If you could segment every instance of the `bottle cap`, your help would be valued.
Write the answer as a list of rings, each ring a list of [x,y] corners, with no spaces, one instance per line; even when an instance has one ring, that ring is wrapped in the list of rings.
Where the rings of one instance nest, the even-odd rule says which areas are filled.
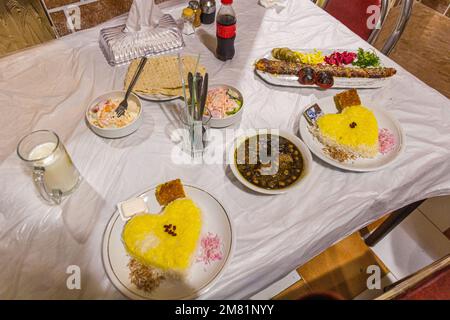
[[[198,1],[194,0],[190,1],[189,2],[189,7],[193,9],[194,10],[196,10],[200,8],[200,5]]]
[[[194,12],[192,8],[188,7],[184,9],[183,10],[182,14],[184,17],[188,17],[188,18],[194,15]]]
[[[224,4],[228,5],[233,3],[233,0],[221,0],[221,3]]]

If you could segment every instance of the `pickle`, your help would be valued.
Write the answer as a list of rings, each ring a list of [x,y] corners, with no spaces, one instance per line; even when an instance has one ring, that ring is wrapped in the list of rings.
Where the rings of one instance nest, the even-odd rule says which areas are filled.
[[[286,60],[287,53],[290,51],[288,48],[282,48],[280,51],[280,59],[282,60]]]
[[[296,52],[291,50],[291,49],[285,47],[283,48],[276,48],[272,50],[272,56],[277,59],[280,60],[291,62],[299,62],[300,60]]]
[[[280,48],[274,48],[272,51],[272,56],[277,59],[278,59]]]

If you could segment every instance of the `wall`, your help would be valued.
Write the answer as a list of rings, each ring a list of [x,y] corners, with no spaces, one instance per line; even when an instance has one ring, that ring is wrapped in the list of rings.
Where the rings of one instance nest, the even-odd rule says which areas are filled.
[[[133,0],[0,0],[0,57],[25,48],[59,37],[67,35],[74,32],[92,27],[108,20],[114,17],[128,12]],[[72,10],[64,11],[69,5],[75,5],[79,6],[80,14],[80,25],[72,24],[74,28],[71,30],[67,22]],[[154,0],[158,4],[173,0]]]
[[[43,0],[58,36],[64,36],[74,32],[92,27],[124,13],[128,11],[133,0],[86,0],[82,1],[76,0]],[[69,5],[77,5],[79,9],[79,19],[73,19],[72,28],[70,28],[67,22],[67,18],[75,15],[76,11],[67,7]]]
[[[43,8],[38,0],[0,0],[0,57],[20,49],[35,45],[53,39],[55,36]]]
[[[133,1],[134,0],[42,0],[48,11],[51,19],[59,36],[63,36],[74,32],[92,27],[124,13],[128,12]],[[75,11],[70,9],[70,5],[75,5],[79,7],[80,13],[80,21],[79,25],[73,24],[71,26],[67,24],[67,18],[71,16]],[[159,4],[169,0],[155,0],[155,4]]]

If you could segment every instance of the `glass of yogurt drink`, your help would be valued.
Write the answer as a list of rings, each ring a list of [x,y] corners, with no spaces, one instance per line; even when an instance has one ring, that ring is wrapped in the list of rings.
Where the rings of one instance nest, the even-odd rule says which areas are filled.
[[[77,187],[81,180],[81,175],[75,166],[61,141],[56,133],[48,130],[39,130],[31,133],[22,138],[19,143],[17,149],[18,156],[31,168],[34,182],[40,194],[45,201],[51,204],[60,204],[63,197],[73,192]]]

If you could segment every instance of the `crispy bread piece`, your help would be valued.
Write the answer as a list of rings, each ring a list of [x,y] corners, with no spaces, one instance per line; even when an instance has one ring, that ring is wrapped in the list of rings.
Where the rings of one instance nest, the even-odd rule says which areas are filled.
[[[361,101],[356,89],[351,89],[340,93],[335,96],[334,97],[335,104],[339,112],[341,112],[344,108],[357,105],[361,105]]]
[[[165,206],[171,202],[177,199],[186,197],[183,186],[180,179],[176,179],[157,186],[155,193],[156,198],[160,205]]]

